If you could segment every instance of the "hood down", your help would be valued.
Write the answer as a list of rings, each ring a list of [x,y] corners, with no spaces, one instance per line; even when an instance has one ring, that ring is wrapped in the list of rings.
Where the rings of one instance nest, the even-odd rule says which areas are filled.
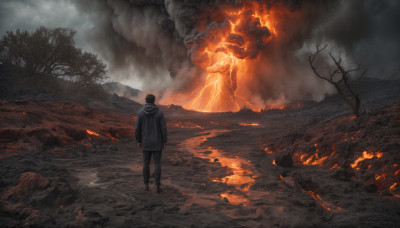
[[[154,104],[148,104],[148,103],[144,105],[143,110],[146,115],[153,115],[160,109]]]

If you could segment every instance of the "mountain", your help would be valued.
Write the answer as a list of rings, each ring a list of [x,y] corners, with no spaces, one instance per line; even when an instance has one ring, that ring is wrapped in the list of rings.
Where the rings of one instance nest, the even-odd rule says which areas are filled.
[[[119,96],[129,98],[134,98],[139,94],[137,93],[141,92],[140,90],[132,88],[132,87],[122,84],[118,82],[108,82],[110,83],[106,83],[102,84],[102,86],[106,92],[113,94],[114,93],[118,95]]]

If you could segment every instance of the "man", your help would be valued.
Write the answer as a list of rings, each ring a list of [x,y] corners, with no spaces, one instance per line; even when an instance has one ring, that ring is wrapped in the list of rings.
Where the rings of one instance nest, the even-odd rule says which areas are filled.
[[[163,112],[155,105],[155,95],[149,94],[145,97],[146,103],[138,112],[136,124],[135,129],[136,140],[140,149],[142,149],[143,155],[143,175],[146,192],[149,190],[150,164],[151,157],[154,156],[155,172],[155,183],[157,187],[157,193],[161,192],[160,184],[161,185],[160,179],[161,177],[161,160],[162,150],[166,148],[167,142],[167,132],[166,123]]]

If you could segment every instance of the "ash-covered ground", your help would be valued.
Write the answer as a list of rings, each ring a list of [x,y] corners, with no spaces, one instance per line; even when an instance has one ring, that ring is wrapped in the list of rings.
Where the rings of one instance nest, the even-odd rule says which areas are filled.
[[[0,226],[5,227],[33,226],[46,227],[143,227],[177,226],[212,227],[397,227],[400,222],[400,98],[400,81],[384,81],[364,78],[357,87],[363,102],[363,113],[360,118],[353,118],[348,107],[338,96],[329,97],[320,103],[308,102],[295,103],[282,110],[271,110],[258,113],[246,110],[235,113],[201,113],[184,110],[177,106],[161,106],[167,119],[169,138],[168,146],[162,156],[162,193],[158,195],[153,187],[149,192],[143,190],[142,171],[142,155],[134,140],[134,123],[139,104],[115,96],[106,102],[89,102],[80,103],[71,101],[9,98],[0,101],[0,203]]]

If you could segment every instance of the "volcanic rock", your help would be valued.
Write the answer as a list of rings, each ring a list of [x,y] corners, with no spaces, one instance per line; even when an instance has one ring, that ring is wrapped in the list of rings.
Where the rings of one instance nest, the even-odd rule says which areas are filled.
[[[39,191],[46,189],[50,186],[51,183],[49,179],[42,176],[36,173],[32,172],[24,172],[20,177],[18,185],[12,187],[4,193],[2,195],[2,199],[7,199],[17,197],[27,197]]]
[[[280,166],[283,167],[292,167],[293,165],[292,154],[289,152],[283,152],[276,154],[275,159],[275,163]]]

